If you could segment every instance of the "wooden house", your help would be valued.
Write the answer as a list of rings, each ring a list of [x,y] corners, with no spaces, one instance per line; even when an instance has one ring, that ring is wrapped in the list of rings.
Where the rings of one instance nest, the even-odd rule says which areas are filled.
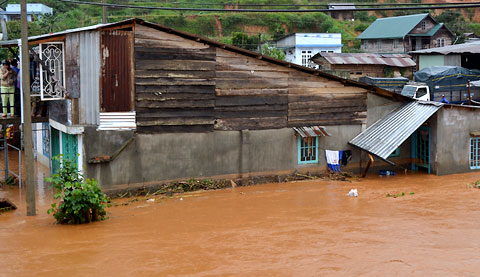
[[[373,53],[406,53],[417,50],[447,46],[453,44],[456,35],[446,27],[443,23],[439,23],[431,16],[428,13],[384,18],[379,18],[356,38],[361,40],[361,48],[364,52]]]
[[[328,9],[331,10],[329,13],[331,17],[337,20],[346,21],[346,20],[350,21],[354,21],[355,17],[354,16],[355,3],[328,3]]]
[[[348,74],[349,78],[357,80],[362,77],[366,76],[373,77],[405,77],[411,79],[413,78],[413,70],[416,65],[409,55],[405,54],[384,54],[362,53],[318,53],[310,59],[318,65],[320,70],[334,72],[345,72]]]
[[[322,171],[326,169],[324,150],[354,150],[350,169],[361,163],[360,151],[351,148],[347,143],[367,126],[401,103],[405,98],[365,84],[344,79],[309,68],[268,57],[260,54],[138,19],[132,19],[116,23],[93,26],[29,38],[29,45],[40,54],[41,98],[49,103],[49,138],[44,139],[49,145],[48,157],[62,154],[77,160],[79,167],[87,177],[97,178],[105,191],[157,184],[162,181],[189,178],[252,178],[256,176],[289,174],[295,171],[306,172]],[[18,47],[18,41],[7,41],[2,43],[4,47]],[[60,165],[50,162],[53,170]],[[44,72],[47,65],[50,73]]]

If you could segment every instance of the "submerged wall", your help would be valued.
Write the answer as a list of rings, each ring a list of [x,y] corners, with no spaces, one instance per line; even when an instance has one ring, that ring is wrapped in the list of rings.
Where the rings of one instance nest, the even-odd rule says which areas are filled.
[[[200,133],[133,134],[133,132],[109,131],[97,131],[93,128],[86,128],[84,136],[86,160],[99,156],[111,155],[134,135],[135,139],[115,160],[109,163],[97,164],[86,164],[86,171],[87,177],[96,178],[105,190],[113,190],[152,184],[159,181],[193,178],[220,177],[229,178],[245,178],[256,175],[280,175],[292,173],[296,170],[303,172],[317,172],[326,170],[326,164],[323,149],[338,150],[353,149],[346,143],[360,132],[361,125],[344,125],[342,126],[328,126],[327,130],[332,136],[319,138],[319,158],[317,164],[298,165],[297,138],[293,129],[287,128],[273,130],[239,131],[219,131]],[[359,164],[359,150],[353,150],[353,157],[352,164]]]
[[[435,122],[432,128],[432,149],[433,172],[440,175],[478,171],[470,169],[469,162],[471,133],[480,131],[480,109],[461,107],[455,107],[447,106],[439,110],[434,117]]]

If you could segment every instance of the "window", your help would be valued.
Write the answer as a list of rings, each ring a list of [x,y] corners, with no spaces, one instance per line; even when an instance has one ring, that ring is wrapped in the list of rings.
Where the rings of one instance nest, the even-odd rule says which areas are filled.
[[[40,65],[40,94],[42,100],[59,100],[65,98],[65,71],[64,50],[64,46],[63,42],[53,42],[51,43],[40,44],[39,54],[41,62]]]
[[[469,161],[470,169],[480,169],[480,137],[473,137],[475,138],[470,138],[470,154]]]
[[[398,48],[398,40],[394,39],[393,42],[393,48]]]
[[[421,29],[424,30],[426,29],[426,21],[422,21],[421,24]]]
[[[422,97],[426,95],[427,93],[427,89],[425,88],[418,88],[417,92],[416,93],[416,97],[414,98],[418,98],[417,99]]]
[[[368,48],[368,44],[366,40],[362,40],[361,42],[362,46],[363,49],[367,49]]]
[[[437,47],[441,47],[445,46],[445,40],[442,38],[438,38],[437,41]]]
[[[297,144],[298,144],[298,164],[318,163],[318,137],[306,137],[304,138],[299,136]]]
[[[376,45],[377,43],[377,49],[381,49],[382,48],[382,44],[381,40],[377,40]]]
[[[302,66],[309,67],[311,66],[310,58],[312,57],[312,51],[308,50],[304,50],[301,52]]]

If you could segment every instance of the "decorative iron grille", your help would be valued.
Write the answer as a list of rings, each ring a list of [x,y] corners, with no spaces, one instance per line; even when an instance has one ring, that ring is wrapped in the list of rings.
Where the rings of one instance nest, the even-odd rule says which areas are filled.
[[[41,100],[60,100],[65,98],[65,90],[64,86],[65,82],[65,73],[64,50],[64,46],[63,42],[54,42],[52,43],[40,44],[40,86]]]

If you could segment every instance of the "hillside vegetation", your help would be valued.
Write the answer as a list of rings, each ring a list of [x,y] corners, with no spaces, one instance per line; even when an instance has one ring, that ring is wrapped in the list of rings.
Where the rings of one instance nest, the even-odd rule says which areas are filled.
[[[359,41],[354,39],[378,17],[393,16],[425,12],[429,11],[419,11],[407,12],[403,11],[389,12],[381,12],[370,15],[366,12],[355,12],[356,21],[339,21],[332,19],[329,15],[320,12],[306,13],[242,13],[226,12],[170,11],[120,8],[109,8],[107,12],[109,23],[135,17],[199,35],[247,48],[256,49],[259,42],[275,39],[294,32],[318,32],[341,33],[344,46],[343,52],[359,52]],[[81,27],[101,23],[102,11],[101,6],[82,5],[66,3],[55,0],[38,0],[34,2],[44,3],[54,9],[54,15],[45,17],[30,24],[30,35],[55,32],[67,29]],[[244,4],[299,4],[326,3],[306,0],[245,0],[237,1],[233,4],[225,5],[225,0],[208,0],[208,6],[201,0],[183,0],[191,4],[179,4],[180,0],[169,1],[129,0],[109,0],[108,3],[137,5],[138,6],[159,6],[209,8],[233,8],[238,7],[237,3]],[[451,30],[460,34],[466,32],[480,32],[480,24],[473,22],[475,10],[466,10],[461,11],[450,10],[435,16],[439,22],[444,22]],[[9,39],[20,37],[20,22],[8,22]],[[263,8],[287,8],[276,6]],[[19,1],[10,1],[7,3],[14,3]],[[102,0],[89,0],[100,2]],[[248,7],[252,8],[261,8],[263,7]]]

